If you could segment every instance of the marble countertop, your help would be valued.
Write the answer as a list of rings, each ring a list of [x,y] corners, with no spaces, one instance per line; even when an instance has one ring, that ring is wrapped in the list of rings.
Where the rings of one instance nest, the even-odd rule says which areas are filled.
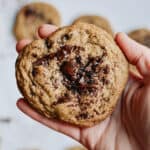
[[[12,29],[16,13],[22,5],[32,1],[30,0],[0,0],[0,64],[0,150],[65,150],[68,146],[78,145],[78,143],[73,140],[42,125],[34,121],[22,113],[17,109],[15,104],[17,99],[21,96],[18,91],[16,86],[15,75],[15,60],[17,55],[15,51],[15,47],[16,41],[12,33]],[[150,4],[150,0],[127,0],[123,1],[119,0],[43,0],[52,4],[60,11],[64,25],[71,23],[73,19],[81,14],[95,14],[105,16],[110,20],[115,31],[120,31],[127,32],[130,30],[140,27],[150,27],[150,16],[149,18],[150,10],[149,8]]]

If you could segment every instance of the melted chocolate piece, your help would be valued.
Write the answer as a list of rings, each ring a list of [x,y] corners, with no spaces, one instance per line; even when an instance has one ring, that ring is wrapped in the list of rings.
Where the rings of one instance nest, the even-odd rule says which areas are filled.
[[[79,64],[83,63],[81,61],[81,56],[76,56],[76,58],[75,58],[77,63]]]
[[[108,74],[110,71],[110,69],[108,65],[106,65],[103,69],[103,73],[106,74]]]
[[[33,53],[32,56],[32,57],[36,58],[37,56],[38,55]]]
[[[88,119],[89,117],[88,113],[82,113],[77,116],[75,117],[78,119]]]
[[[93,110],[96,114],[97,115],[101,114],[95,109]]]
[[[36,9],[29,7],[25,10],[24,14],[26,18],[27,16],[27,18],[31,16],[37,17],[44,20],[45,19],[43,14],[39,12],[36,11]]]
[[[50,55],[46,56],[37,60],[38,61],[33,62],[33,66],[38,66],[43,65],[44,66],[48,66],[48,61],[50,56],[48,56]]]
[[[26,17],[33,16],[37,15],[36,14],[36,10],[30,7],[28,7],[25,11],[24,13]]]
[[[53,42],[47,39],[46,38],[45,43],[46,46],[49,50],[52,46]]]
[[[57,59],[60,60],[65,59],[63,58],[67,57],[67,55],[71,53],[73,51],[73,47],[71,47],[66,45],[61,47],[60,48],[60,49],[56,54]]]
[[[95,77],[97,76],[95,70],[102,61],[102,57],[89,58],[88,62],[84,65],[81,63],[81,57],[79,56],[75,56],[77,57],[75,58],[80,58],[79,60],[77,59],[76,60],[76,65],[71,65],[72,63],[71,61],[66,63],[65,61],[62,65],[60,71],[63,73],[64,77],[64,83],[66,87],[74,92],[78,92],[80,94],[92,93],[96,91],[97,87],[96,82],[94,78]],[[76,71],[73,70],[74,66],[76,69]],[[66,66],[64,68],[64,63],[65,63]],[[66,68],[67,65],[67,70]]]
[[[109,80],[105,79],[105,77],[102,77],[100,81],[101,81],[103,85],[108,85],[109,84]]]
[[[67,34],[64,34],[61,38],[62,41],[65,42],[70,39],[71,36]]]
[[[76,70],[75,67],[76,67],[75,64],[74,64],[71,62],[64,61],[60,68],[61,72],[68,78],[70,79],[68,80],[74,80],[75,70]]]
[[[65,58],[73,51],[75,51],[77,53],[81,50],[85,50],[81,47],[77,46],[63,45],[65,46],[61,46],[59,50],[55,53],[52,53],[47,55],[43,57],[38,59],[38,60],[33,63],[33,65],[45,65],[45,64],[47,65],[49,60],[54,58],[55,57],[59,60],[61,60]],[[48,42],[44,43],[47,44],[48,47],[52,46],[50,45],[52,44]]]
[[[69,40],[72,36],[72,34],[70,33],[67,34],[67,33],[63,35],[57,40],[57,43],[59,43],[59,45],[64,46],[67,40]]]
[[[70,90],[72,90],[72,92],[76,92],[80,94],[85,94],[92,93],[94,94],[97,90],[97,84],[98,84],[97,80],[99,79],[104,84],[108,84],[109,82],[101,74],[99,78],[99,74],[101,73],[104,74],[108,74],[110,70],[109,66],[107,66],[104,68],[100,68],[99,64],[102,63],[103,63],[103,56],[104,58],[107,54],[105,51],[101,57],[89,57],[87,63],[85,64],[82,63],[81,57],[78,53],[82,50],[84,50],[84,48],[77,46],[63,45],[65,46],[61,46],[56,53],[52,53],[45,56],[39,59],[33,63],[33,68],[36,66],[42,65],[47,67],[51,59],[56,58],[57,60],[61,60],[62,64],[60,66],[60,70],[62,73],[64,77],[63,84]],[[76,56],[74,60],[64,60],[64,58],[68,57],[68,55],[72,52],[73,52],[77,55]],[[49,42],[46,42],[47,47],[51,47],[51,42],[49,46]],[[37,73],[33,70],[33,76],[37,75],[35,74]]]
[[[36,76],[38,72],[37,72],[36,68],[33,68],[32,72],[32,76],[35,77]]]

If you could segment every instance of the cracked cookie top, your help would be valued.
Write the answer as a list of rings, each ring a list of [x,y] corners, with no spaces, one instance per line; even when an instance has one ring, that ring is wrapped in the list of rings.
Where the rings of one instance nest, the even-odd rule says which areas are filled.
[[[38,40],[33,42],[24,48],[24,50],[20,53],[16,62],[16,76],[19,89],[25,98],[30,104],[34,108],[41,113],[50,118],[55,118],[70,123],[81,126],[91,126],[104,119],[111,114],[126,83],[128,76],[128,64],[124,56],[110,35],[109,35],[103,30],[93,25],[82,23],[78,23],[71,26],[62,28],[58,30],[44,40]]]

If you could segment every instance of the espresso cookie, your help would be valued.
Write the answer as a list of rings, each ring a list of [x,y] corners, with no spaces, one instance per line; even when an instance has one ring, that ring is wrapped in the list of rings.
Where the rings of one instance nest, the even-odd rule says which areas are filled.
[[[29,102],[31,106],[44,115],[49,118],[53,118],[80,126],[91,126],[103,120],[112,113],[121,94],[125,86],[128,76],[128,64],[124,56],[121,51],[115,43],[112,37],[102,29],[90,24],[82,23],[78,23],[71,26],[62,28],[58,30],[45,40],[37,40],[26,46],[19,55],[16,64],[16,75],[18,86],[25,99]]]
[[[130,37],[134,40],[140,43],[141,44],[142,44],[150,48],[150,30],[148,29],[143,29],[145,28],[141,29],[138,29],[133,31],[128,34],[129,36]]]
[[[34,39],[38,39],[38,34],[36,33],[39,26],[43,24],[52,24],[58,26],[60,25],[60,16],[58,11],[53,6],[49,4],[43,3],[39,2],[41,3],[31,3],[25,6],[19,11],[17,15],[16,20],[14,27],[14,32],[17,39],[18,40],[25,39],[23,38]]]
[[[73,24],[75,23],[82,22],[83,22],[96,25],[96,26],[100,27],[106,31],[110,34],[113,35],[112,27],[111,26],[109,21],[105,18],[101,16],[91,15],[84,15],[86,16],[81,16],[74,21]]]
[[[134,30],[132,31],[128,34],[129,36],[130,37],[137,42],[146,46],[150,48],[150,30],[145,28],[146,29],[142,28],[140,29]],[[136,68],[136,67],[130,64],[130,68],[131,72],[133,72],[137,75],[139,76],[141,74],[139,72]]]

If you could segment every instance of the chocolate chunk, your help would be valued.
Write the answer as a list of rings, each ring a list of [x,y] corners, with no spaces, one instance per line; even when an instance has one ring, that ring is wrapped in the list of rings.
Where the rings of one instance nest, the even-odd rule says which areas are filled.
[[[78,119],[88,119],[89,117],[88,113],[82,113],[79,115],[75,117]]]
[[[53,59],[55,57],[59,60],[61,60],[67,57],[72,51],[76,51],[79,52],[81,50],[85,50],[81,47],[77,46],[63,45],[65,46],[61,46],[56,53],[52,53],[43,57],[43,58],[38,59],[40,60],[44,60],[42,59],[46,60]],[[45,43],[48,48],[51,48],[52,44],[52,42],[51,42],[47,40],[46,39]]]
[[[108,81],[105,77],[101,77],[103,78],[99,81],[101,81],[103,85],[108,85],[109,83],[109,79]]]
[[[67,33],[69,34],[65,33],[67,34],[62,35],[60,39],[57,40],[57,42],[60,43],[58,44],[63,46],[67,40],[69,40],[71,38],[72,34]]]
[[[27,17],[31,17],[29,16],[33,17],[31,16],[37,17],[43,20],[45,19],[44,16],[44,14],[42,13],[37,12],[34,8],[29,7],[25,10],[24,15]]]
[[[83,63],[81,61],[81,56],[76,56],[75,58],[77,63],[79,64]]]
[[[68,78],[71,80],[74,80],[75,70],[75,66],[76,68],[75,64],[74,64],[71,62],[66,61],[64,62],[63,63],[60,68],[61,72]]]
[[[33,62],[33,66],[40,66],[41,65],[47,67],[48,65],[48,61],[50,56],[48,56],[50,55],[46,56],[37,60],[38,61]]]
[[[37,68],[33,68],[32,72],[32,76],[35,77],[38,73],[36,69]]]
[[[37,56],[38,55],[33,53],[32,56],[32,57],[36,58]]]
[[[72,51],[76,51],[83,50],[83,48],[76,46],[65,45],[61,47],[60,48],[56,53],[52,53],[43,57],[38,59],[37,61],[33,63],[34,67],[35,65],[37,66],[39,65],[48,66],[49,60],[54,58],[55,57],[59,60],[61,60],[67,57],[69,53],[70,54]],[[45,43],[48,48],[51,48],[52,44],[52,42],[51,42],[47,40],[46,39]]]
[[[105,49],[105,46],[101,46],[101,49]]]
[[[103,69],[103,73],[106,74],[108,74],[110,72],[110,68],[107,64]]]
[[[47,39],[46,38],[45,43],[46,46],[49,50],[52,46],[53,42]]]
[[[95,109],[93,110],[96,114],[97,115],[101,114]]]
[[[36,15],[36,10],[34,8],[28,7],[25,11],[24,13],[26,17],[32,16]]]
[[[70,39],[71,36],[68,34],[64,34],[61,38],[62,42],[65,42]]]
[[[85,75],[90,78],[93,76],[94,72],[91,70],[87,71],[85,71]]]
[[[93,93],[97,91],[97,87],[96,85],[97,83],[94,78],[97,76],[95,72],[94,72],[92,68],[94,63],[95,67],[98,66],[98,65],[101,60],[102,59],[97,57],[95,58],[89,58],[88,62],[84,65],[81,63],[79,63],[78,65],[78,61],[82,62],[81,61],[81,57],[80,57],[77,58],[76,56],[77,61],[76,62],[77,64],[72,65],[71,66],[71,62],[67,63],[67,65],[65,61],[65,66],[69,66],[69,68],[76,68],[76,71],[73,71],[73,69],[69,70],[68,67],[64,67],[64,63],[62,64],[61,69],[61,70],[65,76],[64,75],[64,80],[63,82],[67,88],[73,91],[74,92],[78,92],[80,94]],[[68,72],[72,72],[70,73],[68,75]],[[63,66],[63,71],[62,69]],[[69,76],[72,75],[71,77]],[[65,69],[65,73],[64,71]]]
[[[63,58],[67,57],[67,55],[71,53],[71,48],[68,47],[68,46],[64,46],[60,48],[60,49],[56,54],[57,59],[60,60],[65,59]]]

